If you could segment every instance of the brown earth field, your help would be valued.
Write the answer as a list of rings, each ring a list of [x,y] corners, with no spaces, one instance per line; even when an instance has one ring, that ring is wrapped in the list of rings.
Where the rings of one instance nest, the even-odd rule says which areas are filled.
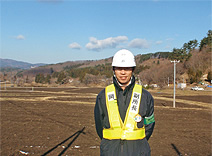
[[[100,155],[100,140],[97,135],[95,130],[94,115],[94,108],[96,96],[103,88],[76,88],[72,88],[9,88],[1,90],[0,106],[1,110],[1,127],[0,156],[7,156],[31,155],[56,156],[96,156]],[[176,107],[173,109],[173,93],[172,89],[166,89],[162,90],[148,90],[153,95],[155,102],[155,115],[156,125],[153,134],[149,140],[152,156],[212,156],[211,131],[212,127],[211,122],[212,118],[211,114],[212,106],[212,90],[198,91],[184,90],[176,89]]]

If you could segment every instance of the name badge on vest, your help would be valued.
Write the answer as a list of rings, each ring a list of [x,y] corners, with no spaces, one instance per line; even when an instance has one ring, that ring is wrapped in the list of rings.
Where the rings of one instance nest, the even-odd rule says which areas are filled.
[[[108,101],[112,101],[115,100],[115,92],[113,91],[108,93],[107,92],[108,100]]]
[[[136,122],[141,122],[142,118],[140,114],[137,114],[134,119]]]
[[[141,98],[141,94],[136,92],[134,92],[132,96],[131,103],[130,113],[131,112],[138,114],[136,113],[138,113],[139,103]]]

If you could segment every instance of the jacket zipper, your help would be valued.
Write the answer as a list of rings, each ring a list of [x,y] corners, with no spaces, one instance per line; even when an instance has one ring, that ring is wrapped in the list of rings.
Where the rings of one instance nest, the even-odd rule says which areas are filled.
[[[124,149],[123,148],[124,144],[124,140],[120,140],[121,148],[121,156],[125,155],[124,154]]]

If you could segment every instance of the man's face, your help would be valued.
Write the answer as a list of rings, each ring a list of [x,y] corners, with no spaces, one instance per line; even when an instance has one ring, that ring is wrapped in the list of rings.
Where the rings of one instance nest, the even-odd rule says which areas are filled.
[[[132,67],[114,67],[114,71],[117,78],[119,82],[123,85],[128,85],[128,84],[130,81],[132,75],[133,69]]]

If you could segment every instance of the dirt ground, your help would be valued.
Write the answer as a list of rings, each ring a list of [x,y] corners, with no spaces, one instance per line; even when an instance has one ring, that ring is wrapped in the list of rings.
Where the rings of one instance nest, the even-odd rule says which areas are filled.
[[[7,90],[1,90],[0,108],[1,122],[1,138],[0,145],[1,149],[0,156],[34,155],[53,156],[59,155],[70,156],[96,156],[100,155],[100,151],[99,146],[101,141],[96,134],[94,120],[94,113],[93,113],[96,95],[103,88],[7,88]],[[211,114],[212,102],[212,90],[203,91],[177,90],[176,95],[176,108],[173,108],[173,99],[172,90],[149,90],[152,94],[155,100],[155,115],[156,125],[152,136],[149,141],[152,153],[152,156],[173,156],[177,155],[194,156],[212,156],[211,131],[212,127],[211,122],[212,118]]]

